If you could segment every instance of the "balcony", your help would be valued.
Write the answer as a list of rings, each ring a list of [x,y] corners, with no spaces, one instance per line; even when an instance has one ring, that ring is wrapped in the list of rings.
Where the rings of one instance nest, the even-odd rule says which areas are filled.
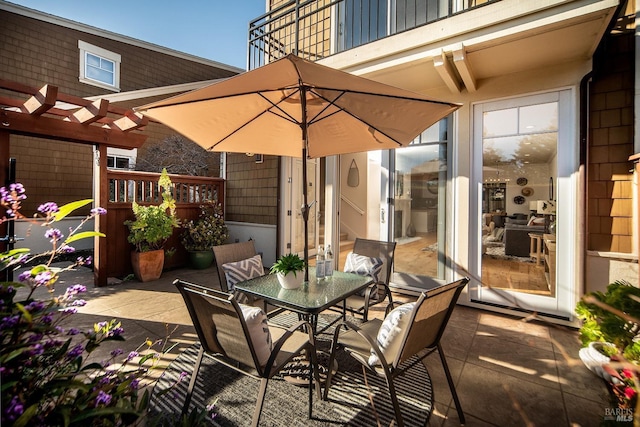
[[[497,3],[502,0],[398,0],[390,3],[386,0],[290,0],[277,5],[269,12],[250,22],[249,29],[249,68],[253,69],[293,52],[306,59],[316,61],[332,54],[342,52],[396,34],[434,22],[457,14],[493,3]]]
[[[592,57],[603,35],[612,21],[619,3],[615,0],[550,0],[535,2],[512,0],[463,1],[459,0],[327,0],[309,1],[291,0],[276,6],[268,13],[252,21],[249,27],[249,68],[256,68],[290,53],[342,70],[407,89],[422,92],[443,88],[450,93],[475,92],[482,80],[539,68],[558,67],[574,62],[587,61]]]

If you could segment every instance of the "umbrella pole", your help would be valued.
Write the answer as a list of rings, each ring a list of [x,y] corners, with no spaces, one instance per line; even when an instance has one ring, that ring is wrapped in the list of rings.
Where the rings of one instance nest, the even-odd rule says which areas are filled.
[[[303,206],[301,207],[304,225],[304,250],[305,270],[305,274],[304,281],[309,283],[309,261],[308,256],[309,252],[308,243],[308,226],[309,210],[307,188],[308,184],[307,175],[307,153],[306,144],[302,151],[302,163],[303,185]]]

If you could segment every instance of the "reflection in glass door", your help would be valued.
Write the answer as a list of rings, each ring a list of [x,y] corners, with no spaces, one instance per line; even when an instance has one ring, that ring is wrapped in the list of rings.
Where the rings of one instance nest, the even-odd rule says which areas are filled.
[[[292,226],[292,233],[291,238],[292,252],[297,253],[302,257],[304,250],[304,226],[301,208],[303,204],[302,187],[303,178],[302,169],[302,159],[292,159],[293,169],[293,192],[291,196]],[[317,160],[307,160],[307,180],[308,202],[311,206],[309,211],[308,230],[309,257],[315,256],[318,240],[318,199],[317,170]]]
[[[394,150],[394,171],[391,194],[393,199],[392,228],[390,234],[396,242],[393,284],[401,287],[418,288],[427,283],[419,277],[429,277],[441,280],[445,280],[447,219],[446,210],[446,194],[448,175],[447,137],[450,133],[448,127],[451,120],[445,119],[423,132],[410,147]]]
[[[568,249],[561,256],[556,249],[557,243],[566,245],[570,240],[556,234],[556,207],[562,207],[564,195],[569,196],[570,184],[561,172],[563,165],[569,165],[571,146],[566,127],[569,122],[569,90],[515,99],[482,104],[474,107],[474,138],[476,163],[481,158],[481,166],[476,169],[478,219],[477,260],[481,284],[472,291],[471,299],[506,306],[537,310],[552,314],[561,314],[561,305],[570,304],[571,292],[566,287],[562,290],[556,285],[559,267],[573,265],[573,253]],[[559,181],[562,185],[565,194],[553,191]],[[573,232],[568,226],[564,236],[571,236]]]

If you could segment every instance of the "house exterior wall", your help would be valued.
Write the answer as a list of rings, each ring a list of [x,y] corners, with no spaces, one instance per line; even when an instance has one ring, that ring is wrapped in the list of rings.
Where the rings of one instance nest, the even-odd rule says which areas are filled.
[[[254,157],[241,154],[227,153],[225,166],[226,174],[226,219],[230,221],[269,225],[277,225],[278,213],[277,215],[279,197],[278,188],[279,160],[278,156],[264,156],[263,163],[256,163]]]
[[[628,158],[634,154],[634,84],[635,42],[633,33],[609,36],[601,53],[594,64],[594,74],[590,88],[589,129],[589,143],[587,163],[587,259],[585,265],[585,291],[604,291],[607,284],[617,280],[626,280],[632,283],[637,283],[638,272],[637,251],[634,255],[633,198],[633,164]]]
[[[177,84],[228,77],[237,74],[240,69],[167,49],[74,22],[44,14],[28,9],[0,2],[0,78],[37,88],[50,84],[58,87],[60,92],[81,97],[106,96],[115,92],[79,82],[80,54],[78,46],[79,40],[121,55],[120,80],[120,91],[124,92]],[[30,138],[12,135],[10,142],[10,156],[17,158],[16,179],[26,186],[29,196],[22,207],[27,215],[34,213],[39,203],[53,199],[60,203],[92,197],[93,155],[92,146]],[[141,152],[175,132],[157,123],[151,123],[144,131],[150,134]],[[211,163],[211,176],[219,176],[219,157],[217,154]],[[117,105],[128,107],[143,105],[147,100],[139,100]]]

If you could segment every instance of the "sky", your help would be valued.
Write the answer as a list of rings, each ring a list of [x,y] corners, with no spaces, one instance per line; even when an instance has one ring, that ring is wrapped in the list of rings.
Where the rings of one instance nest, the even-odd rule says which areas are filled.
[[[265,13],[265,0],[112,0],[106,1],[76,0],[8,0],[9,2],[127,36],[244,69],[246,65],[248,30],[249,21]]]

